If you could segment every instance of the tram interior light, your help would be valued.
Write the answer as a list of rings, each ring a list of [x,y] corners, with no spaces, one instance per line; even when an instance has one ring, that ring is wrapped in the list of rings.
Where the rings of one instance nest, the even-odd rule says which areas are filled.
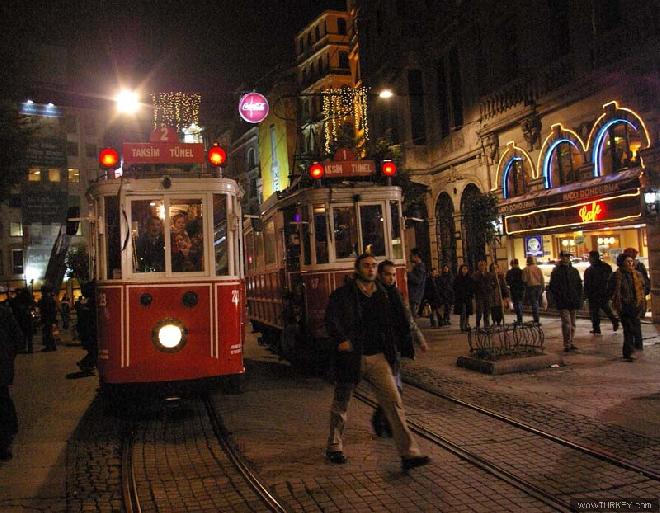
[[[309,167],[309,174],[311,178],[316,179],[320,179],[324,177],[325,171],[323,164],[316,162]]]
[[[159,329],[158,335],[159,341],[162,346],[167,349],[173,349],[177,347],[182,341],[183,335],[182,331],[180,327],[173,324],[166,324]]]

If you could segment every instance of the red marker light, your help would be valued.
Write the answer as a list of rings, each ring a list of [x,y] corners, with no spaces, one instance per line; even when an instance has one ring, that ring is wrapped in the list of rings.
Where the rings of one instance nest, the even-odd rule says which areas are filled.
[[[113,148],[109,147],[101,150],[99,154],[99,163],[102,167],[107,168],[117,168],[119,161],[119,155],[118,151]]]
[[[384,176],[390,177],[395,176],[397,172],[397,168],[395,163],[389,160],[387,160],[382,162],[381,167],[381,171]]]
[[[216,143],[208,150],[207,155],[208,162],[213,166],[221,166],[226,163],[227,157],[225,150]]]
[[[309,169],[309,174],[311,178],[316,179],[320,179],[324,177],[325,172],[323,164],[317,162],[313,164],[312,164]]]

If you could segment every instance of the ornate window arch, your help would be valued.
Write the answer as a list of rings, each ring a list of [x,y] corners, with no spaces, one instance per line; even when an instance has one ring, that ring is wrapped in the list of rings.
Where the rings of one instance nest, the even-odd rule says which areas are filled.
[[[578,169],[584,162],[586,149],[582,140],[574,131],[564,128],[560,123],[552,125],[550,134],[546,138],[541,148],[537,168],[544,180],[544,185],[546,189],[579,180]]]
[[[587,146],[587,150],[591,151],[591,158],[594,165],[593,175],[597,177],[616,172],[624,168],[641,164],[638,153],[639,149],[650,147],[650,139],[648,131],[641,117],[631,109],[619,107],[616,100],[603,105],[604,112],[596,121],[589,135]],[[609,159],[603,159],[607,152]]]
[[[512,140],[507,144],[507,148],[503,153],[498,163],[496,178],[493,190],[501,186],[503,193],[504,199],[523,194],[528,190],[530,180],[536,177],[533,161],[525,150],[515,145]]]

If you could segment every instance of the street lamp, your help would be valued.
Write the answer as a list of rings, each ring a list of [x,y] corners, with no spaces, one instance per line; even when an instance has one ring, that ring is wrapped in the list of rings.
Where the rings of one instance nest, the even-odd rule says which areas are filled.
[[[134,91],[124,89],[119,92],[115,97],[115,101],[116,107],[118,113],[127,114],[136,114],[140,107],[138,94]]]
[[[379,98],[384,99],[389,99],[393,97],[394,95],[393,91],[390,89],[383,89],[379,91],[378,96]]]

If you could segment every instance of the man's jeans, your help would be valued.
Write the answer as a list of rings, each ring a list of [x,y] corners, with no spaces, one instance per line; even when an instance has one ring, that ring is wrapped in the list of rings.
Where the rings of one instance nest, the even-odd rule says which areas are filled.
[[[541,299],[543,288],[542,286],[528,286],[525,293],[528,301],[531,306],[532,310],[533,321],[537,323],[539,322],[539,304]]]
[[[576,324],[576,310],[561,309],[559,311],[561,319],[561,326],[563,338],[564,348],[570,348],[573,344],[575,332]]]

